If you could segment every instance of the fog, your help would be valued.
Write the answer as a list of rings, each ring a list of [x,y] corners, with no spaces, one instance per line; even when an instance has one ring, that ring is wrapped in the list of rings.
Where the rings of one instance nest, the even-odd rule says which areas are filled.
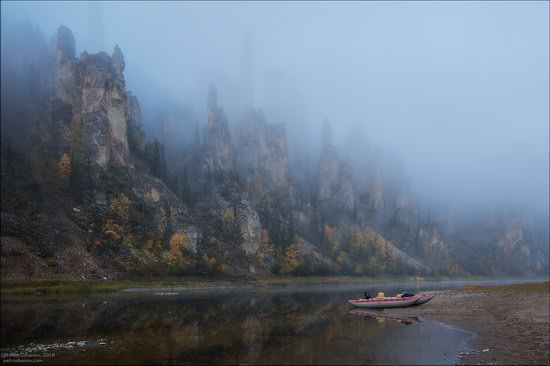
[[[354,127],[361,126],[369,145],[390,149],[398,156],[416,194],[430,204],[463,208],[495,207],[502,205],[521,206],[548,215],[549,183],[549,4],[545,2],[302,2],[298,3],[244,2],[100,2],[2,2],[2,35],[11,26],[28,18],[40,28],[47,40],[55,34],[61,23],[70,28],[76,38],[77,56],[81,51],[110,53],[117,43],[126,57],[126,87],[139,97],[146,125],[151,124],[167,102],[189,109],[191,118],[200,125],[205,123],[207,90],[213,83],[217,86],[219,104],[224,108],[230,124],[236,124],[243,109],[251,107],[263,110],[269,122],[285,122],[292,160],[305,157],[314,163],[321,138],[321,126],[325,118],[331,123],[336,143],[344,148]]]

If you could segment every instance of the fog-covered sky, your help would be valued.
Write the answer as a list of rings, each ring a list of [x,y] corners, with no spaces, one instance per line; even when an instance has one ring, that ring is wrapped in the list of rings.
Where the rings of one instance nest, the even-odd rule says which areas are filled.
[[[198,119],[204,119],[207,89],[213,81],[218,86],[219,102],[227,112],[230,123],[238,119],[243,70],[244,39],[252,39],[253,69],[254,106],[264,110],[268,121],[286,122],[292,144],[318,140],[321,123],[325,117],[332,123],[336,139],[343,143],[353,124],[362,123],[369,143],[388,146],[399,155],[417,193],[436,202],[451,202],[462,205],[497,203],[523,204],[547,213],[549,194],[549,2],[280,2],[103,2],[94,4],[83,2],[26,2],[2,2],[2,28],[30,17],[50,39],[61,23],[68,26],[75,35],[78,55],[82,50],[111,52],[117,42],[126,56],[126,84],[140,99],[145,116],[161,98],[168,98],[194,108]]]

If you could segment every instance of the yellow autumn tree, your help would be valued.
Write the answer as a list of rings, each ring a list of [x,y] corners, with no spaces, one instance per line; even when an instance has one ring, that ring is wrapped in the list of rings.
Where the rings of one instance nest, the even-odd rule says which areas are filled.
[[[362,242],[362,235],[361,231],[354,227],[352,233],[351,239],[350,240],[350,244],[351,248],[358,251],[361,246]]]
[[[286,248],[284,261],[286,266],[289,271],[293,271],[297,269],[298,268],[300,264],[299,259],[299,252],[298,248],[296,244],[294,244]]]
[[[123,237],[122,243],[126,248],[130,249],[134,247],[134,243],[138,240],[137,239],[134,235],[130,234],[127,235]]]
[[[111,206],[111,211],[115,216],[118,219],[126,221],[129,219],[129,211],[130,203],[128,198],[123,192],[116,197],[112,199]]]
[[[337,256],[336,261],[339,265],[343,265],[346,264],[349,258],[346,252],[342,251],[340,251]]]
[[[354,228],[352,234],[350,241],[350,245],[355,254],[358,255],[362,257],[366,256],[368,249],[367,241],[363,231],[359,230],[358,228]]]
[[[364,229],[363,233],[364,247],[367,255],[370,257],[376,256],[377,250],[376,244],[377,236],[376,232],[369,227],[368,226]]]
[[[176,259],[180,259],[183,257],[182,252],[182,250],[185,246],[189,240],[187,233],[174,233],[171,237],[169,242],[170,246],[170,254],[172,258]]]
[[[71,159],[67,153],[64,153],[60,158],[58,162],[58,174],[61,179],[65,181],[67,181],[69,178],[71,174]]]
[[[160,241],[156,241],[152,239],[148,239],[145,244],[144,252],[144,256],[147,257],[153,257],[154,254],[159,252],[161,250],[162,246]]]
[[[336,235],[337,233],[336,228],[331,226],[325,223],[324,228],[324,234],[325,238],[329,244],[333,252],[337,252],[340,248],[340,244],[338,240]]]
[[[124,233],[124,228],[113,221],[113,220],[109,219],[104,223],[103,228],[103,235],[114,241],[117,241],[123,237]]]

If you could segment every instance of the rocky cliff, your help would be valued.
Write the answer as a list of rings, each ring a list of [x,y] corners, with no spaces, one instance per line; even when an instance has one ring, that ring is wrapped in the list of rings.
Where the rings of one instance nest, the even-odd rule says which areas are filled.
[[[127,119],[127,127],[128,145],[130,150],[136,153],[144,155],[145,151],[145,135],[142,130],[141,123],[141,109],[137,97],[133,95],[130,91],[127,91],[126,99]]]
[[[115,46],[112,56],[102,52],[90,55],[84,51],[79,59],[75,57],[75,40],[69,28],[60,25],[50,57],[51,62],[36,60],[35,72],[29,67],[21,70],[21,78],[12,82],[16,83],[34,77],[42,81],[43,98],[36,101],[29,92],[17,95],[22,103],[35,108],[41,119],[34,127],[31,122],[36,118],[33,114],[23,115],[11,100],[15,95],[9,90],[3,91],[2,100],[8,103],[1,127],[9,132],[2,144],[9,158],[2,160],[2,175],[7,177],[2,183],[2,276],[15,277],[23,275],[36,277],[65,276],[80,278],[112,277],[135,269],[144,270],[160,259],[167,265],[183,251],[196,254],[201,234],[188,210],[168,188],[165,183],[149,174],[159,157],[149,154],[141,127],[141,112],[137,98],[126,90],[124,77],[125,59],[119,47]],[[19,138],[11,133],[17,120],[22,118],[21,133],[34,138]],[[165,236],[175,238],[167,255],[160,244]],[[35,204],[22,206],[14,203],[13,199],[31,200]],[[157,257],[152,262],[148,259],[154,252]],[[19,165],[14,166],[14,157]]]
[[[353,180],[351,167],[349,163],[343,160],[332,142],[332,132],[329,123],[325,121],[323,127],[323,143],[321,149],[319,160],[319,197],[321,200],[334,199],[345,207],[352,208],[354,204],[356,194],[353,184]]]
[[[125,88],[125,58],[117,45],[111,56],[103,52],[75,57],[75,40],[70,30],[62,25],[50,50],[37,30],[27,25],[7,39],[8,53],[2,43],[2,152],[1,157],[2,277],[23,278],[67,277],[81,279],[154,275],[215,274],[265,276],[284,274],[306,275],[343,274],[349,275],[414,274],[525,274],[524,266],[538,273],[548,268],[548,232],[537,230],[537,226],[524,215],[504,214],[488,221],[481,217],[471,222],[430,214],[426,217],[407,187],[405,176],[391,154],[337,149],[330,128],[326,123],[315,173],[297,183],[290,175],[284,124],[269,124],[261,111],[247,111],[235,127],[235,145],[214,87],[209,90],[204,140],[192,137],[186,145],[176,138],[170,144],[182,143],[165,156],[165,141],[148,141],[143,131],[139,99]],[[180,126],[182,134],[197,134],[194,120],[192,129]]]
[[[95,54],[82,53],[79,60],[75,58],[75,41],[71,31],[61,25],[58,31],[55,53],[54,84],[54,115],[59,117],[61,124],[67,126],[72,123],[80,124],[85,148],[84,154],[95,164],[104,168],[111,164],[119,166],[123,166],[129,163],[128,133],[125,81],[123,74],[125,66],[124,56],[117,44],[114,49],[112,56],[102,52]]]
[[[82,85],[82,116],[83,136],[87,150],[86,153],[91,157],[92,161],[101,167],[105,167],[109,164],[121,166],[127,165],[129,153],[127,134],[125,79],[122,73],[125,67],[124,58],[120,49],[116,45],[112,57],[103,52],[96,54],[88,55],[85,51],[80,57],[80,78]]]
[[[235,153],[233,144],[226,117],[222,109],[217,106],[217,92],[214,86],[211,86],[208,97],[208,118],[206,128],[204,134],[204,141],[205,149],[203,170],[211,173],[218,172],[228,172],[234,170],[234,165]]]
[[[288,153],[284,125],[282,124],[270,124],[266,122],[263,113],[258,111],[250,110],[244,114],[241,122],[237,128],[237,161],[239,173],[246,179],[248,183],[262,190],[275,191],[285,193],[289,193]]]

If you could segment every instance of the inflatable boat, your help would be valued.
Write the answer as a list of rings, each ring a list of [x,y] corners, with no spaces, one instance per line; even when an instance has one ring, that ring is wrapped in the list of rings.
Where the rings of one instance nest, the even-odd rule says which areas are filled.
[[[407,297],[403,298],[397,297],[372,298],[368,299],[364,299],[348,300],[349,303],[356,307],[365,308],[393,308],[406,307],[410,306],[415,305],[421,296],[415,296],[411,297]],[[430,300],[429,298],[425,303]]]

